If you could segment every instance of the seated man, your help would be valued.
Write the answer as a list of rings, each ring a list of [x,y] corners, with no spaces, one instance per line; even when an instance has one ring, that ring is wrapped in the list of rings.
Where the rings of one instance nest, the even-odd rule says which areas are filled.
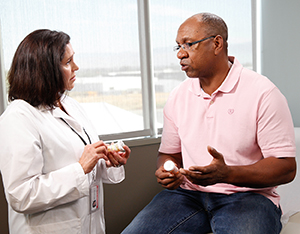
[[[159,150],[156,175],[158,182],[166,189],[157,195],[135,218],[122,234],[151,233],[155,234],[164,233],[209,233],[207,232],[238,234],[244,233],[263,234],[280,233],[282,226],[280,220],[282,214],[279,203],[279,196],[276,192],[276,186],[292,181],[296,173],[294,132],[292,118],[285,98],[269,79],[243,67],[236,58],[227,56],[227,26],[220,17],[206,12],[189,17],[179,28],[176,40],[178,44],[175,48],[182,68],[190,79],[185,80],[171,93],[164,109],[164,124],[161,144]],[[178,174],[166,171],[163,166],[166,160],[173,160],[180,169]]]

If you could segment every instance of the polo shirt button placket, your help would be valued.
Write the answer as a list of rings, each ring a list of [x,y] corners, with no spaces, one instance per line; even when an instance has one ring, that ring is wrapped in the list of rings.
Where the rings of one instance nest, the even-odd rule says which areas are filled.
[[[212,112],[211,108],[210,107],[214,104],[214,100],[212,98],[209,102],[209,104],[206,117],[208,118],[206,119],[213,119],[214,118]]]

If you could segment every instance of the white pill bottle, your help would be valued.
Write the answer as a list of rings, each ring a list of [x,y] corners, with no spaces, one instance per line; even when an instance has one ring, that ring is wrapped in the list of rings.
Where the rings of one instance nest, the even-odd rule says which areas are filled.
[[[164,169],[167,171],[171,172],[175,174],[179,172],[179,171],[174,162],[170,160],[167,160],[164,164]]]

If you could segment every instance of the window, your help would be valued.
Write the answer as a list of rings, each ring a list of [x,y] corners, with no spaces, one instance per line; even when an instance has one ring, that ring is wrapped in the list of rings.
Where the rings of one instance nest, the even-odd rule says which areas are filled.
[[[162,128],[162,109],[171,90],[187,77],[180,69],[179,62],[172,49],[175,44],[175,40],[178,27],[185,19],[196,13],[205,11],[215,13],[224,18],[229,27],[229,54],[235,55],[244,66],[252,67],[251,10],[251,0],[189,0],[117,0],[113,1],[97,0],[55,0],[51,1],[41,0],[30,0],[24,1],[12,0],[8,1],[0,0],[2,50],[0,60],[1,64],[2,84],[5,84],[5,77],[9,68],[14,53],[18,45],[25,36],[34,30],[44,28],[67,32],[71,37],[71,43],[76,53],[75,61],[80,67],[74,89],[68,94],[80,102],[94,124],[101,138],[105,140],[111,140],[121,138],[156,136],[157,130]]]
[[[175,41],[178,28],[185,20],[196,13],[205,12],[211,12],[223,18],[228,27],[229,33],[229,37],[228,41],[229,45],[229,54],[234,56],[246,67],[252,69],[252,49],[251,4],[251,0],[228,0],[224,1],[220,0],[191,0],[187,1],[179,0],[173,0],[171,5],[169,0],[150,0],[151,21],[151,25],[153,52],[153,59],[155,79],[156,101],[157,119],[159,123],[162,123],[162,110],[170,91],[186,78],[185,73],[180,70],[179,61],[176,56],[176,52],[171,51],[176,44]]]

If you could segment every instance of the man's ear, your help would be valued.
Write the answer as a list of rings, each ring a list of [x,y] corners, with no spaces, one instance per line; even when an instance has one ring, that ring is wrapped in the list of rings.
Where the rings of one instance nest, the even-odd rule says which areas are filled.
[[[224,45],[224,41],[222,37],[223,36],[217,35],[214,39],[214,47],[215,55],[219,54],[223,49]]]

